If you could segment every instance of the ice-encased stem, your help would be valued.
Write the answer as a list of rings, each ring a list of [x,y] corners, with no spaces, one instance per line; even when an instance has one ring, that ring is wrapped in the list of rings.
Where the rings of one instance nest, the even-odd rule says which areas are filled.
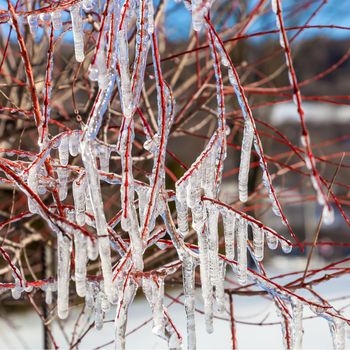
[[[69,292],[70,270],[70,248],[71,244],[69,239],[58,232],[57,237],[57,256],[58,260],[57,271],[57,311],[59,318],[63,319],[67,318],[68,314],[69,304]]]

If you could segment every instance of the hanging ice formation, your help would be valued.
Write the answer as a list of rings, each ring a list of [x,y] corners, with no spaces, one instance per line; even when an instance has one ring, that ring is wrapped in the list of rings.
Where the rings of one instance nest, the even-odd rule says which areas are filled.
[[[199,267],[206,329],[212,333],[214,313],[225,313],[225,284],[226,266],[230,265],[239,283],[243,285],[249,280],[258,285],[279,302],[290,305],[288,329],[291,343],[287,347],[300,348],[302,341],[302,324],[303,308],[310,303],[278,287],[253,270],[248,269],[247,261],[249,253],[258,268],[264,257],[265,242],[270,249],[276,249],[279,243],[284,254],[292,250],[292,243],[258,220],[218,200],[226,150],[225,100],[223,90],[223,73],[227,73],[243,116],[244,124],[238,184],[239,200],[244,203],[249,199],[248,184],[251,151],[252,146],[259,158],[263,184],[267,191],[273,210],[291,230],[283,213],[272,184],[262,146],[249,105],[237,73],[223,44],[207,16],[213,0],[195,0],[185,3],[191,12],[194,31],[206,29],[215,73],[217,100],[217,128],[196,160],[176,183],[175,193],[165,188],[165,160],[168,137],[174,120],[175,101],[170,87],[163,78],[155,25],[153,0],[121,1],[105,0],[95,50],[89,69],[89,78],[98,83],[98,95],[83,130],[69,130],[52,137],[48,131],[50,114],[53,57],[48,56],[48,68],[44,92],[45,102],[41,126],[43,130],[39,155],[27,154],[28,160],[18,167],[0,162],[1,169],[6,172],[9,182],[14,183],[27,195],[30,215],[37,214],[45,219],[57,238],[57,277],[42,285],[48,303],[52,303],[52,292],[57,291],[57,313],[60,318],[67,318],[69,310],[69,286],[74,282],[76,293],[85,299],[87,307],[93,310],[96,329],[102,329],[104,314],[112,304],[116,305],[115,336],[118,349],[124,349],[128,310],[139,288],[143,291],[153,314],[153,333],[167,340],[170,349],[181,349],[182,338],[164,305],[164,279],[182,266],[185,311],[187,319],[187,348],[196,349],[195,300],[195,273]],[[145,72],[151,49],[158,105],[155,133],[143,123],[146,140],[144,148],[154,162],[148,183],[137,180],[133,174],[134,116],[139,107]],[[84,62],[84,13],[94,10],[94,0],[74,1],[69,8],[76,61]],[[122,114],[122,120],[117,145],[111,145],[98,139],[99,132],[103,119],[116,89],[118,89]],[[146,249],[156,244],[161,250],[173,245],[180,259],[153,272],[144,272],[143,256]],[[121,210],[113,219],[107,221],[101,189],[101,182],[120,186]],[[334,314],[330,326],[335,349],[344,348],[344,322]],[[61,9],[55,9],[43,22],[51,21],[53,30],[57,31],[62,29]],[[13,297],[18,299],[28,286],[14,273]],[[88,274],[88,262],[99,259],[102,274],[93,279]],[[34,13],[26,17],[30,31],[35,37],[39,25],[38,16]],[[111,153],[117,154],[121,161],[122,174],[115,174],[110,163]],[[191,230],[196,232],[198,245],[195,249],[186,244],[186,238]],[[47,208],[40,196],[48,191],[52,192],[55,204]],[[129,29],[136,22],[134,47],[130,49]],[[129,240],[123,240],[114,228],[118,225],[128,234]],[[176,213],[174,221],[167,203],[175,200]],[[220,237],[225,244],[225,255],[219,252]],[[71,160],[81,156],[82,166],[74,165]],[[51,158],[52,167],[45,167],[46,161]],[[159,228],[156,224],[160,217],[164,224]],[[112,256],[111,249],[118,254],[119,260]],[[313,303],[324,314],[328,311]],[[171,242],[162,238],[167,234],[171,237]],[[325,211],[326,220],[332,214]],[[135,52],[133,60],[129,52]],[[275,12],[277,2],[273,1]]]

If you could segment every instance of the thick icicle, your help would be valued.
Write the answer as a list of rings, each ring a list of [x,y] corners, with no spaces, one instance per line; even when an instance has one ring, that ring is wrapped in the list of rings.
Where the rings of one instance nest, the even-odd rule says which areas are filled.
[[[69,292],[70,270],[70,250],[71,246],[69,238],[59,233],[57,235],[57,256],[58,260],[57,271],[57,311],[59,318],[63,319],[67,318],[68,314],[69,304]]]
[[[79,2],[70,7],[70,11],[72,23],[72,27],[73,37],[74,43],[75,57],[78,62],[83,62],[84,58],[85,58],[84,51],[84,40],[83,25],[83,21],[81,11],[81,2]]]
[[[73,194],[75,211],[76,219],[78,225],[84,225],[85,223],[85,198],[86,184],[85,177],[84,175],[82,176],[77,178],[73,183]]]
[[[86,293],[86,287],[87,253],[87,237],[79,232],[75,232],[74,238],[75,248],[75,281],[77,294],[81,297],[84,297]]]
[[[67,166],[67,165],[69,161],[69,140],[68,135],[63,135],[60,141],[59,148],[58,148],[60,164],[63,166]]]
[[[38,193],[38,187],[39,183],[38,178],[38,167],[39,166],[35,165],[30,168],[30,169],[28,173],[27,184],[34,193]],[[37,213],[38,211],[38,207],[37,203],[32,197],[28,195],[28,210],[32,213]]]
[[[265,231],[266,239],[268,247],[272,250],[273,250],[277,249],[279,240],[278,239],[276,236],[271,233],[267,231]]]
[[[253,239],[254,255],[257,261],[261,261],[263,260],[264,252],[264,233],[263,228],[260,227],[254,224],[252,225],[251,225],[253,233]]]
[[[237,259],[238,267],[237,265],[238,278],[238,282],[242,285],[246,284],[247,278],[247,225],[247,221],[240,217],[238,221],[237,222],[237,232],[236,230],[237,238]]]
[[[73,133],[69,135],[69,152],[71,155],[72,156],[76,156],[79,154],[80,140],[80,133],[78,132],[73,132]]]
[[[229,260],[233,260],[235,256],[235,232],[236,216],[230,212],[224,212],[222,216],[223,220],[224,235],[225,243],[225,248],[226,256]]]

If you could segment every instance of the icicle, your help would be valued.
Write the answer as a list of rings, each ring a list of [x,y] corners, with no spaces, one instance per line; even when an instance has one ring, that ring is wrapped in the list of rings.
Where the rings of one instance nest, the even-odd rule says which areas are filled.
[[[254,224],[252,226],[253,235],[253,239],[254,255],[257,261],[261,261],[263,260],[264,252],[264,233],[263,229],[258,226]]]
[[[237,265],[238,277],[238,282],[242,285],[246,284],[247,278],[247,221],[240,217],[236,224],[238,224],[236,233],[237,235],[237,259],[238,267]]]
[[[205,321],[206,329],[208,333],[213,333],[213,286],[212,286],[209,274],[208,244],[208,238],[205,232],[199,231],[201,232],[197,232],[198,240],[199,251],[200,267],[200,273],[202,289],[202,294],[204,302]]]
[[[94,313],[94,319],[95,327],[97,330],[101,330],[103,327],[103,319],[102,300],[102,296],[103,292],[98,292],[96,296],[95,302]]]
[[[278,10],[277,5],[277,0],[271,0],[272,11],[275,13],[277,13],[277,8]]]
[[[192,25],[194,30],[196,31],[200,31],[202,27],[204,22],[205,8],[204,0],[192,0]]]
[[[162,278],[158,278],[158,286],[156,286],[156,290],[154,292],[154,296],[153,317],[153,321],[154,325],[152,329],[152,332],[156,335],[161,337],[164,336],[164,325],[165,325],[163,309],[164,289],[164,279]]]
[[[88,282],[87,284],[85,298],[85,304],[88,309],[91,310],[94,308],[94,286],[93,282]]]
[[[27,184],[30,189],[35,193],[39,192],[38,191],[38,187],[39,183],[38,178],[38,169],[37,165],[33,165],[30,169],[28,173]],[[28,194],[28,210],[32,213],[37,213],[38,211],[38,206],[36,201]]]
[[[53,29],[57,31],[61,30],[62,28],[61,11],[59,10],[54,10],[56,11],[52,12],[52,19]]]
[[[76,290],[77,294],[81,297],[85,297],[86,291],[86,283],[87,255],[87,237],[82,234],[81,232],[72,230],[74,236],[75,258],[75,282]],[[75,221],[75,215],[74,210],[69,210],[67,213],[68,220],[74,223]]]
[[[292,246],[291,242],[283,240],[280,240],[281,248],[284,253],[289,254],[292,250]]]
[[[28,23],[30,32],[35,39],[38,29],[38,15],[36,14],[30,14],[32,15],[28,15],[27,18]]]
[[[98,153],[100,164],[100,169],[104,172],[109,172],[109,168],[110,154],[111,153],[108,147],[100,147]]]
[[[127,314],[129,305],[131,304],[135,296],[137,290],[137,286],[133,282],[129,282],[126,286],[124,292],[120,290],[120,298],[119,298],[117,310],[115,322],[116,330],[116,338],[115,340],[117,350],[125,350],[125,340],[127,320]]]
[[[83,177],[78,177],[73,183],[73,191],[74,203],[76,218],[77,224],[81,226],[85,224],[85,190],[86,192],[85,178]]]
[[[130,118],[132,115],[133,107],[131,87],[129,68],[128,47],[127,39],[126,34],[126,30],[122,30],[117,32],[117,40],[118,60],[120,68],[120,92],[122,105],[123,113],[126,118]]]
[[[87,244],[88,258],[93,261],[95,261],[97,259],[98,255],[98,247],[97,243],[88,238],[87,240]]]
[[[21,296],[23,291],[24,291],[24,287],[22,285],[24,281],[23,280],[21,285],[21,282],[15,273],[13,272],[12,274],[14,278],[15,283],[15,287],[11,289],[11,293],[13,298],[16,300],[20,299]],[[16,268],[18,274],[20,273],[18,269]]]
[[[269,249],[273,250],[277,249],[279,240],[278,239],[276,236],[271,233],[267,231],[265,231],[266,238],[267,244],[269,248]]]
[[[72,23],[72,27],[73,37],[74,43],[75,57],[78,62],[83,62],[85,56],[84,53],[84,44],[83,21],[81,13],[81,4],[80,2],[70,7],[70,11]]]
[[[69,161],[69,139],[67,135],[63,135],[58,149],[59,155],[60,164],[63,166],[67,166]]]
[[[250,165],[250,161],[251,149],[254,136],[254,132],[252,127],[249,121],[246,121],[245,123],[241,151],[241,155],[239,173],[239,185],[238,183],[239,191],[239,197],[240,201],[244,203],[248,200],[248,180]]]
[[[69,171],[67,168],[61,167],[57,167],[58,185],[59,197],[61,201],[65,200],[67,196],[68,190],[67,183],[69,175]]]
[[[87,237],[83,235],[83,234],[79,232],[75,232],[74,236],[75,250],[75,281],[77,294],[81,297],[84,297],[86,293],[86,286],[87,252]]]
[[[77,132],[73,132],[73,133],[69,135],[69,152],[71,156],[76,156],[79,154],[80,140],[80,134]]]
[[[225,248],[226,256],[229,260],[233,260],[235,255],[235,232],[236,216],[233,214],[229,212],[224,212],[222,216],[223,220],[224,235],[225,243]]]
[[[51,13],[47,12],[44,12],[39,15],[40,20],[44,23],[43,24],[44,28],[51,25]]]
[[[188,231],[188,208],[185,202],[180,202],[180,201],[176,199],[175,203],[176,205],[177,219],[178,229],[180,233],[183,238],[187,235]]]
[[[327,205],[324,205],[323,210],[323,221],[325,225],[329,225],[333,224],[334,220],[334,211],[332,207],[329,209]]]
[[[70,240],[66,237],[59,233],[57,235],[57,255],[58,259],[57,272],[57,311],[59,318],[63,319],[67,318],[68,314],[69,302],[69,292],[70,270]]]
[[[217,309],[219,313],[223,313],[225,310],[225,293],[224,286],[226,271],[226,262],[220,258],[219,262],[218,275],[217,273],[215,284],[215,293],[217,304]]]
[[[188,349],[192,350],[196,349],[195,318],[195,294],[194,296],[195,288],[195,264],[193,258],[190,256],[185,256],[183,260],[183,282],[184,294],[185,302],[184,300],[186,314],[187,324],[187,339]]]
[[[293,314],[292,312],[293,320],[293,330],[292,328],[293,336],[293,349],[297,350],[302,349],[303,330],[303,326],[302,322],[303,318],[303,305],[298,299],[292,301],[292,308]]]
[[[333,345],[333,349],[336,350],[344,350],[346,349],[345,344],[345,322],[337,317],[333,317],[333,318],[329,323],[330,330],[332,335]]]
[[[216,298],[218,290],[223,289],[223,282],[220,270],[218,251],[218,220],[219,212],[214,205],[207,205],[208,215],[209,245],[209,271],[211,282],[215,289]],[[223,308],[222,301],[221,299],[218,304],[220,310]]]
[[[49,305],[52,303],[52,292],[53,290],[50,283],[48,283],[43,289],[45,293],[45,303]]]

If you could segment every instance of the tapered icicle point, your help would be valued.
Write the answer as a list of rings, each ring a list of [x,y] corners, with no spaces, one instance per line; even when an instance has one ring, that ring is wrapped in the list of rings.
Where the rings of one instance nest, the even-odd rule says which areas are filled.
[[[70,248],[71,244],[69,239],[58,232],[57,239],[57,257],[58,261],[57,270],[57,311],[59,318],[64,319],[68,317],[69,301],[69,292],[70,270]]]
[[[72,28],[74,44],[75,56],[77,62],[83,62],[84,58],[85,58],[84,51],[84,40],[83,25],[83,21],[81,11],[81,3],[79,2],[70,7],[70,11],[72,23]]]

